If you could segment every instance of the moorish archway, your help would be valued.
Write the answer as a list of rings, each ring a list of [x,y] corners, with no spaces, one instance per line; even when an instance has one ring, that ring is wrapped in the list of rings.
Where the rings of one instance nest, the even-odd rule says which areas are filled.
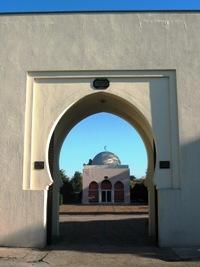
[[[158,232],[163,234],[161,238],[165,238],[165,231],[162,227],[163,221],[159,214],[162,209],[158,207],[158,216],[156,210],[155,185],[159,192],[158,199],[162,198],[165,203],[165,193],[168,188],[180,188],[178,157],[177,122],[175,73],[171,71],[124,71],[60,72],[32,72],[28,74],[27,83],[26,119],[24,143],[24,159],[23,182],[23,189],[28,190],[44,190],[44,205],[46,210],[47,199],[52,212],[47,212],[48,216],[44,215],[43,228],[44,234],[47,228],[51,229],[52,236],[59,236],[58,213],[58,193],[60,185],[59,174],[59,166],[58,162],[60,150],[64,139],[72,128],[79,122],[86,117],[99,112],[107,112],[119,116],[131,124],[139,133],[142,138],[147,150],[148,158],[147,180],[148,194],[148,198],[150,207],[149,228],[149,235],[156,236],[157,225],[161,225]],[[94,88],[93,84],[95,77],[106,77],[109,81],[107,88]],[[53,185],[52,192],[52,202],[47,196],[51,185]],[[159,218],[159,224],[155,223]]]
[[[75,125],[84,118],[98,112],[108,112],[119,116],[127,121],[138,130],[143,140],[147,150],[148,158],[148,166],[147,175],[150,204],[149,234],[154,235],[156,234],[154,195],[155,195],[153,183],[153,177],[155,162],[153,140],[154,140],[151,128],[146,120],[139,110],[133,106],[126,100],[112,94],[103,92],[98,92],[83,98],[76,103],[65,112],[57,124],[50,142],[50,151],[52,151],[53,149],[54,159],[51,163],[51,153],[49,153],[49,164],[52,177],[54,181],[54,199],[52,203],[53,210],[52,231],[55,235],[55,229],[58,229],[58,217],[57,220],[55,214],[58,214],[58,206],[56,200],[58,192],[59,183],[57,181],[57,175],[59,171],[58,163],[60,150],[64,139],[68,133],[73,127]],[[117,203],[123,200],[124,196],[121,190],[122,186],[118,183],[113,189],[107,188],[103,188],[101,183],[101,190],[98,196],[102,203],[111,203],[115,198]],[[97,199],[97,192],[94,192],[94,184],[92,184],[93,188],[91,188],[90,195],[95,202]]]

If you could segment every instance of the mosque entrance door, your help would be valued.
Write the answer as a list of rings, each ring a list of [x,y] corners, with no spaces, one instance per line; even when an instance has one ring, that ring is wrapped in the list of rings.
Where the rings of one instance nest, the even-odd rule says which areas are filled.
[[[102,203],[111,203],[112,198],[111,197],[111,190],[103,190],[102,193]]]
[[[112,201],[112,185],[110,181],[108,180],[104,180],[101,184],[101,202],[104,203],[111,203]]]

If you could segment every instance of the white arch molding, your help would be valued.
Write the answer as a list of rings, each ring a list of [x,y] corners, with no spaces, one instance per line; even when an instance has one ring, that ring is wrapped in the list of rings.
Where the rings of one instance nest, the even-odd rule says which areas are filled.
[[[27,190],[44,190],[48,191],[48,187],[53,183],[53,212],[52,231],[53,235],[59,235],[58,222],[58,197],[56,196],[59,186],[58,173],[58,162],[61,145],[65,137],[72,128],[80,121],[90,115],[100,112],[108,112],[121,117],[127,121],[137,129],[143,140],[147,150],[148,158],[147,183],[149,192],[150,215],[149,226],[149,234],[155,236],[156,232],[154,188],[155,184],[159,188],[179,187],[178,165],[174,165],[173,172],[171,169],[161,172],[155,162],[155,150],[154,143],[155,141],[157,152],[157,158],[162,160],[177,161],[176,146],[177,148],[177,127],[172,126],[177,124],[176,112],[174,113],[176,105],[175,79],[173,71],[159,71],[155,72],[133,71],[103,71],[101,72],[51,72],[29,73],[27,81],[27,95],[26,118],[25,141],[24,152],[24,177],[23,188]],[[95,77],[107,77],[110,82],[110,87],[105,90],[94,90],[92,83]],[[42,170],[35,170],[32,164],[36,161],[45,161],[45,168]],[[49,164],[49,151],[50,143],[53,148],[53,153],[52,168]]]

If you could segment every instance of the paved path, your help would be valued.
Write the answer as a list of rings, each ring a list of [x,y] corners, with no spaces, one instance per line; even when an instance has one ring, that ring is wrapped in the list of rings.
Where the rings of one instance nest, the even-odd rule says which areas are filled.
[[[187,261],[183,261],[179,256],[175,254],[173,250],[165,249],[161,249],[154,247],[130,247],[119,249],[114,252],[112,246],[109,251],[107,248],[104,252],[87,252],[73,251],[65,249],[44,250],[26,249],[21,248],[16,249],[12,248],[0,248],[0,267],[70,267],[180,267],[191,267],[200,266],[200,262],[196,259]],[[184,256],[188,255],[185,249]]]

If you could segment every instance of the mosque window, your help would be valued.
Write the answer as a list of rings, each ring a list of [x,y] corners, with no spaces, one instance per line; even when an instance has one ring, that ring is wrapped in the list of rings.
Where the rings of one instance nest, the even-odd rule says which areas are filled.
[[[124,184],[120,181],[119,181],[115,183],[114,188],[114,201],[117,202],[122,202],[120,203],[124,202]]]
[[[98,187],[99,187],[97,183],[94,181],[90,183],[89,186],[88,196],[89,202],[94,203],[98,202],[99,200],[98,191]]]

